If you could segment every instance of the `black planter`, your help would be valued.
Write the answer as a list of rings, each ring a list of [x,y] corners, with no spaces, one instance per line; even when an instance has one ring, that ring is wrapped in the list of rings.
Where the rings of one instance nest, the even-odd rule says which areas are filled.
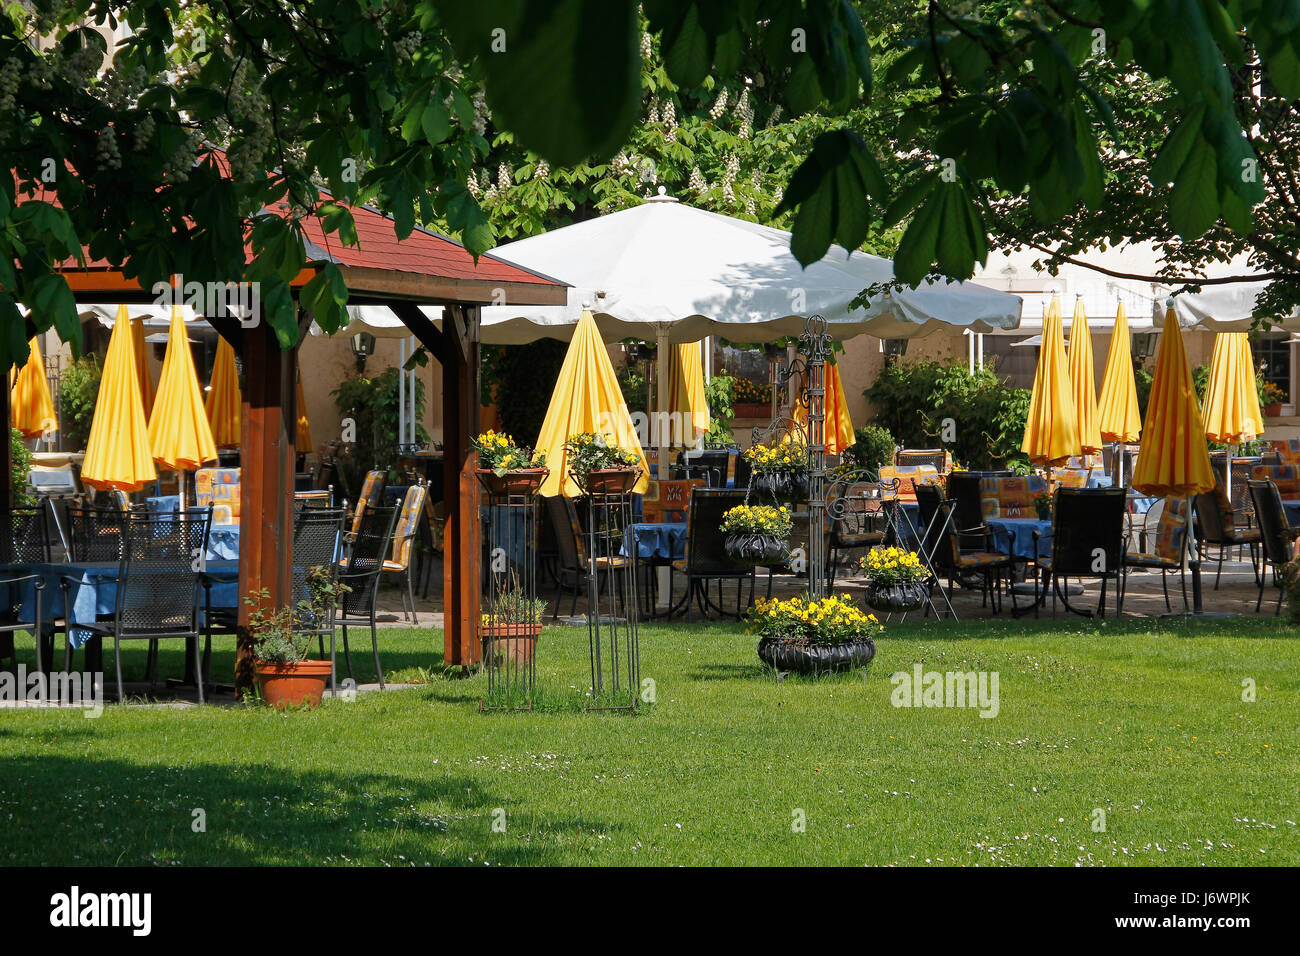
[[[854,641],[835,644],[817,644],[771,637],[760,639],[757,655],[767,664],[778,671],[790,671],[800,673],[817,673],[843,671],[865,667],[870,664],[875,654],[875,643],[869,636]]]
[[[913,582],[887,585],[869,585],[866,591],[865,600],[870,609],[886,613],[899,613],[916,610],[921,608],[929,592],[929,586],[923,582]]]
[[[754,474],[751,484],[754,493],[765,499],[780,502],[803,502],[808,499],[810,483],[808,473],[794,473],[786,471]]]
[[[724,541],[724,550],[734,560],[741,563],[753,565],[784,565],[789,559],[790,550],[787,541],[770,535],[750,534],[739,533],[727,535]]]

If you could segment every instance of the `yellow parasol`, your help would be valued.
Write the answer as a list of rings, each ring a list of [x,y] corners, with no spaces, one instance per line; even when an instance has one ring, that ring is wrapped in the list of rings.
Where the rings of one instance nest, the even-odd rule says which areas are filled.
[[[1141,426],[1130,346],[1130,335],[1124,306],[1121,302],[1117,307],[1116,317],[1109,348],[1106,367],[1098,407],[1098,425],[1102,440],[1124,444],[1136,442],[1140,436]]]
[[[151,415],[155,398],[155,390],[147,359],[144,322],[139,317],[131,320],[132,341],[136,368],[140,383],[142,406],[147,419]]]
[[[181,307],[174,306],[166,350],[153,411],[149,421],[148,432],[155,462],[178,473],[182,505],[185,497],[184,472],[218,458],[217,450],[203,404]]]
[[[676,346],[670,351],[668,371],[668,410],[683,423],[680,434],[686,443],[693,444],[696,438],[708,432],[710,420],[698,343],[684,343]]]
[[[297,423],[295,449],[298,454],[309,454],[313,449],[313,443],[300,372],[297,381]]]
[[[825,366],[824,397],[825,418],[824,431],[825,454],[841,454],[856,441],[854,430],[837,364],[828,362]],[[796,406],[792,418],[801,425],[805,423],[807,418],[807,410],[800,401]]]
[[[57,431],[58,424],[39,346],[38,338],[34,337],[29,342],[29,357],[27,362],[12,380],[11,399],[11,417],[13,427],[19,430],[25,438],[35,438]]]
[[[1098,424],[1098,414],[1092,342],[1082,298],[1077,296],[1071,329],[1068,356],[1069,370],[1081,451],[1085,454],[1095,454],[1101,452],[1102,442]]]
[[[205,402],[205,409],[215,445],[220,448],[238,447],[241,442],[241,425],[240,414],[242,401],[233,347],[222,337],[218,337],[218,344],[212,372],[209,390]]]
[[[1263,431],[1263,418],[1259,404],[1253,361],[1246,332],[1219,332],[1215,337],[1204,409],[1205,433],[1212,441],[1228,444],[1255,440]]]
[[[123,304],[119,309],[113,328],[98,391],[92,425],[80,479],[87,485],[100,490],[119,489],[131,492],[156,479],[147,426],[140,396],[140,380],[136,370],[127,310]]]
[[[623,449],[635,452],[641,460],[642,476],[632,491],[643,494],[648,484],[648,467],[606,348],[601,339],[591,312],[583,311],[563,363],[536,445],[537,452],[545,452],[550,473],[539,490],[543,496],[578,496],[582,492],[569,473],[564,445],[568,437],[591,432],[605,434]]]
[[[1158,354],[1143,430],[1142,448],[1133,475],[1133,487],[1153,496],[1191,496],[1214,489],[1214,481],[1205,439],[1205,430],[1176,315],[1172,307],[1168,309]]]
[[[1059,298],[1053,295],[1050,308],[1045,310],[1039,356],[1025,432],[1021,448],[1035,464],[1049,465],[1080,454],[1080,438],[1067,365]]]

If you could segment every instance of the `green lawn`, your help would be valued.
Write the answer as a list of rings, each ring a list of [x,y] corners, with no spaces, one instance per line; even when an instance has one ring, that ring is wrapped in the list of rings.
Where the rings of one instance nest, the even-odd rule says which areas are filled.
[[[11,864],[711,864],[1300,864],[1300,643],[1272,618],[1197,623],[1052,621],[893,626],[867,675],[778,683],[760,669],[752,640],[736,625],[642,628],[642,672],[656,683],[657,703],[635,717],[575,712],[562,706],[570,689],[587,685],[585,629],[547,628],[539,652],[541,678],[556,706],[547,712],[479,714],[483,676],[327,704],[318,712],[281,714],[257,707],[165,709],[111,707],[95,721],[73,712],[0,710],[0,862]],[[1001,712],[986,720],[974,709],[894,708],[890,675],[921,662],[928,669],[997,671]],[[441,632],[392,630],[381,635],[386,668],[440,667]],[[163,656],[163,674],[180,672],[178,650]],[[1258,701],[1242,702],[1244,678],[1256,682]],[[1106,832],[1092,831],[1093,809],[1106,810]],[[206,815],[206,833],[191,830],[196,808]],[[796,810],[806,814],[806,832],[793,832]],[[132,649],[132,667],[142,667],[143,649]]]

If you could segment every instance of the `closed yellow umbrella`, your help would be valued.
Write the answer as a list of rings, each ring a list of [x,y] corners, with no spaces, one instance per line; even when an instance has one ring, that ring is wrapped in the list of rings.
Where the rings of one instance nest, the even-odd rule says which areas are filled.
[[[139,378],[142,404],[147,419],[151,415],[155,398],[155,390],[147,359],[144,322],[139,318],[131,319],[131,326],[133,347],[137,372]]]
[[[151,450],[148,429],[141,401],[140,387],[126,306],[119,306],[103,369],[81,475],[82,482],[99,490],[116,489],[134,491],[157,478]]]
[[[1258,400],[1254,366],[1246,332],[1221,332],[1216,334],[1212,356],[1204,412],[1205,434],[1213,441],[1226,444],[1255,440],[1263,431],[1263,418]]]
[[[25,438],[35,438],[56,431],[58,425],[41,354],[38,339],[34,336],[29,342],[29,359],[13,379],[11,394],[11,417],[13,427],[19,430]]]
[[[296,452],[300,454],[309,454],[313,449],[313,443],[300,372],[297,381],[297,423],[295,447]]]
[[[648,484],[648,467],[607,351],[590,311],[583,311],[563,363],[536,445],[538,452],[545,452],[550,473],[540,489],[543,496],[563,495],[573,497],[580,495],[581,491],[569,472],[564,442],[572,436],[585,433],[603,433],[623,449],[635,452],[641,460],[642,475],[632,491],[643,494]]]
[[[676,346],[670,352],[668,370],[668,410],[683,423],[681,434],[686,443],[693,443],[695,438],[708,432],[710,423],[700,352],[699,343],[684,343]]]
[[[1080,454],[1080,439],[1065,351],[1059,297],[1053,296],[1050,308],[1045,310],[1039,356],[1025,432],[1021,448],[1035,464],[1049,465]]]
[[[1117,310],[1098,407],[1098,426],[1102,440],[1124,444],[1136,442],[1140,436],[1141,424],[1131,355],[1130,336],[1124,305],[1119,303]]]
[[[824,441],[826,454],[842,454],[847,448],[855,443],[856,439],[838,366],[828,362],[825,366],[825,391],[824,404],[825,410]],[[807,410],[801,402],[795,408],[793,419],[803,425],[807,418]]]
[[[1102,443],[1099,426],[1092,342],[1082,298],[1077,296],[1071,329],[1068,356],[1069,370],[1081,451],[1084,455],[1100,453]]]
[[[180,473],[184,497],[183,472],[217,459],[217,450],[206,414],[181,309],[178,305],[173,310],[166,351],[153,411],[149,421],[148,432],[154,459],[160,466]]]
[[[238,447],[241,442],[241,425],[240,414],[242,401],[233,348],[223,337],[218,337],[218,344],[209,387],[205,402],[205,409],[215,445],[220,448]]]
[[[1152,496],[1191,496],[1211,490],[1215,486],[1205,439],[1205,430],[1176,315],[1170,307],[1163,330],[1142,435],[1142,445],[1133,476],[1133,487]]]

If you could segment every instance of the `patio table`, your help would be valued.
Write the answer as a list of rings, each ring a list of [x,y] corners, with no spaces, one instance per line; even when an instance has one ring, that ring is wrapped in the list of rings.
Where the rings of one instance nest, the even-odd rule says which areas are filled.
[[[42,600],[42,614],[46,621],[52,622],[58,618],[66,618],[70,626],[69,640],[74,648],[80,648],[91,636],[88,632],[75,629],[76,621],[93,622],[100,615],[112,615],[115,611],[120,564],[115,561],[96,562],[12,564],[0,566],[0,571],[40,576],[45,585]],[[215,561],[207,563],[207,571],[226,575],[226,579],[213,588],[213,607],[234,608],[238,606],[237,582],[238,566],[237,561]],[[35,581],[27,581],[22,586],[22,614],[33,614],[35,595]],[[65,604],[64,578],[69,578],[67,593],[71,608]]]
[[[993,536],[994,549],[1006,553],[1023,560],[1035,560],[1050,555],[1052,535],[1052,523],[1050,519],[1028,518],[990,518],[986,523]],[[1040,533],[1036,550],[1034,536],[1035,530]]]

